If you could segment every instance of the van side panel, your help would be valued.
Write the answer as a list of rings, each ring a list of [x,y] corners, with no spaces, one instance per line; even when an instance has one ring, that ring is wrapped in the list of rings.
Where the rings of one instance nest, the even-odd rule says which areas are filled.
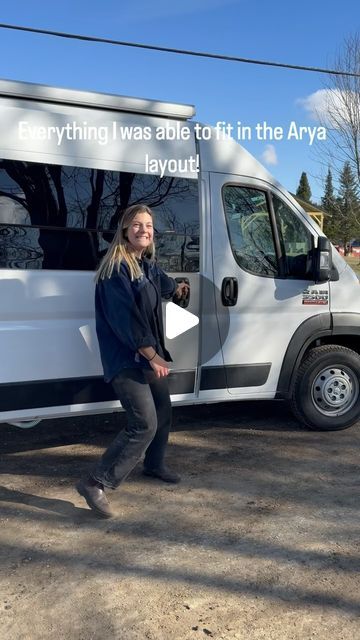
[[[9,98],[0,98],[0,149],[1,189],[5,194],[0,197],[0,405],[0,421],[15,420],[114,410],[120,407],[109,385],[104,385],[94,320],[94,271],[98,261],[106,251],[121,213],[128,204],[143,201],[154,209],[158,262],[173,278],[187,277],[191,285],[190,312],[199,316],[200,284],[200,240],[197,173],[185,160],[197,154],[191,123],[144,115]],[[198,356],[199,326],[166,342],[174,361],[169,382],[174,401],[183,402],[194,399]],[[191,136],[183,140],[144,140],[142,132],[150,128],[154,137],[157,127],[189,128]],[[177,159],[175,171],[163,166],[148,172],[146,155],[155,160]],[[105,144],[98,138],[81,137],[81,132],[99,132],[107,138]],[[68,125],[68,133],[59,145],[56,131]],[[120,131],[130,131],[140,139],[120,139]],[[42,138],[43,127],[48,132]]]
[[[140,173],[146,173],[149,168],[147,160],[176,159],[179,170],[167,170],[168,165],[164,167],[164,175],[197,178],[197,171],[186,161],[191,157],[196,157],[195,142],[192,123],[168,120],[145,115],[97,110],[59,104],[52,104],[0,97],[0,157],[38,162],[46,162],[116,170]],[[185,127],[191,131],[188,139],[158,139],[157,128],[173,128],[181,138],[181,132]],[[154,173],[160,173],[160,169]]]

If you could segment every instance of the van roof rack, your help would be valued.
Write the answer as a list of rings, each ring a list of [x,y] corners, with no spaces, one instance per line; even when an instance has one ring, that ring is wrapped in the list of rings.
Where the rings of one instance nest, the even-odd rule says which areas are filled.
[[[135,112],[141,114],[166,117],[174,119],[187,120],[195,115],[195,109],[193,105],[182,104],[110,94],[62,88],[40,84],[8,80],[0,80],[0,96],[11,97],[44,102],[68,104],[116,111]]]

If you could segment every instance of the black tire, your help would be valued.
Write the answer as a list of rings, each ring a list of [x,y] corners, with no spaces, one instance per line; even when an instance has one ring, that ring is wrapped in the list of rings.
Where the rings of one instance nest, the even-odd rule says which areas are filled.
[[[337,345],[324,345],[310,350],[305,357],[298,369],[292,391],[291,404],[292,411],[297,419],[312,429],[330,431],[346,429],[355,423],[360,418],[360,355],[351,349]]]

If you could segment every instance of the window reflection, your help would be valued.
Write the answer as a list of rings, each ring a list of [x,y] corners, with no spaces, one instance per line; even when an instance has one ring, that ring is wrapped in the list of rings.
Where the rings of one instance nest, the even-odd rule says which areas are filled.
[[[144,203],[153,208],[157,245],[158,262],[169,271],[197,271],[199,267],[199,226],[198,187],[197,180],[94,169],[7,160],[1,160],[0,165],[0,266],[4,268],[55,269],[94,269],[107,249],[124,210],[131,204]]]
[[[235,258],[241,267],[255,274],[275,277],[278,273],[277,261],[267,203],[265,193],[255,189],[237,186],[228,185],[224,187],[223,193],[225,210],[231,244]]]
[[[285,265],[286,275],[293,277],[303,278],[312,276],[312,237],[310,232],[290,208],[281,200],[273,194],[272,199],[283,253],[285,260]]]

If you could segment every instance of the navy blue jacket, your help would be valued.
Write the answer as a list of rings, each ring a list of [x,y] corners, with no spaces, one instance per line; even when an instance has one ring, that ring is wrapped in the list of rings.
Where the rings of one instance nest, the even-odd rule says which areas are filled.
[[[163,270],[154,262],[144,257],[142,263],[145,276],[131,281],[129,267],[125,261],[121,261],[119,273],[115,267],[111,277],[99,281],[96,286],[95,299],[96,328],[104,374],[104,378],[107,383],[124,368],[143,368],[152,369],[148,360],[138,353],[138,348],[151,346],[162,355],[166,361],[172,361],[170,354],[165,348],[161,298],[170,299],[174,295],[177,284],[174,279],[167,276]],[[157,304],[154,310],[147,288],[152,286],[151,281],[155,287],[157,294]]]

